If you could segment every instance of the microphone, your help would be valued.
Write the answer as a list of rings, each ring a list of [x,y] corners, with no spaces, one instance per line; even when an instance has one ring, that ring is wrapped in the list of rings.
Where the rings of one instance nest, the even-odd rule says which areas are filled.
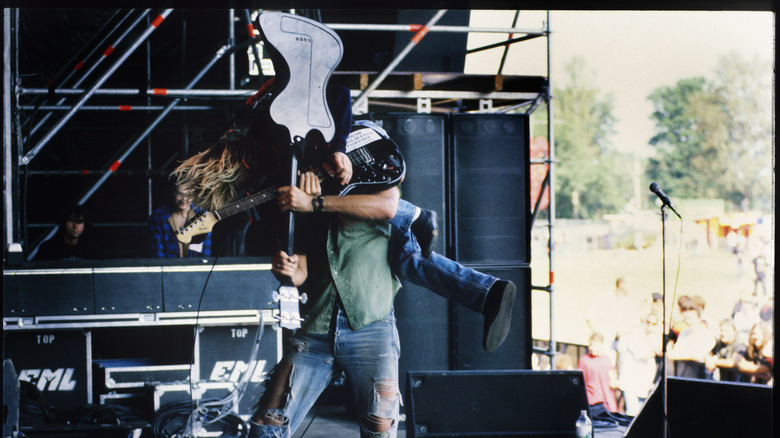
[[[663,205],[668,206],[681,220],[681,217],[672,204],[670,200],[661,189],[659,185],[655,182],[652,182],[649,187],[650,191],[657,195],[660,200],[662,201]]]

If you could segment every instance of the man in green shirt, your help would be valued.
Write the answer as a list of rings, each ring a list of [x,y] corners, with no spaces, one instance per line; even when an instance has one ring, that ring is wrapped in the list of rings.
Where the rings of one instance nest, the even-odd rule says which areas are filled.
[[[319,183],[312,173],[300,177],[299,187],[288,186],[280,189],[278,200],[283,211],[333,213],[312,215],[313,223],[305,229],[308,236],[298,254],[289,255],[281,251],[274,256],[272,271],[277,276],[289,278],[309,295],[309,302],[304,312],[304,325],[292,337],[286,346],[284,357],[274,369],[251,423],[249,437],[289,437],[298,427],[321,393],[338,373],[345,372],[360,422],[361,437],[396,437],[400,405],[398,381],[398,362],[400,347],[393,309],[393,301],[400,284],[393,274],[388,261],[388,250],[391,228],[387,221],[395,215],[400,195],[396,187],[375,194],[325,197],[319,203],[306,193],[320,192],[310,187]]]

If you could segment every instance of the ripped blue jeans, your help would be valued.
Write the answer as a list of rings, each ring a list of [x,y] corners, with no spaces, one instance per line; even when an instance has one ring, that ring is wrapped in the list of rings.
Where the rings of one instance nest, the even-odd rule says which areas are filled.
[[[400,354],[400,345],[393,311],[385,318],[356,331],[352,331],[344,311],[337,305],[335,319],[328,334],[315,334],[297,331],[286,346],[284,357],[271,374],[285,367],[290,373],[278,379],[270,378],[265,392],[274,391],[269,385],[284,385],[282,400],[279,406],[269,408],[269,397],[264,394],[260,401],[257,415],[280,422],[282,426],[262,425],[251,422],[248,438],[272,437],[289,438],[302,423],[307,413],[334,378],[344,372],[359,418],[361,437],[396,437],[401,402],[398,384],[398,361]],[[383,423],[393,425],[385,432],[371,432],[378,429],[375,425]]]

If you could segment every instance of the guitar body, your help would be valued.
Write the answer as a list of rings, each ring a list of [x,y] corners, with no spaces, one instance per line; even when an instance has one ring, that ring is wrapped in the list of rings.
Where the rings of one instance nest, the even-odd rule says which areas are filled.
[[[337,185],[334,179],[322,178],[323,193],[342,196],[351,193],[371,193],[387,189],[400,183],[405,175],[405,162],[398,147],[381,128],[370,122],[360,121],[353,125],[350,135],[347,138],[346,153],[352,164],[353,175],[349,183],[344,186]]]
[[[290,133],[290,144],[295,143],[296,137],[304,138],[312,130],[319,130],[326,143],[333,138],[335,131],[335,124],[326,102],[326,88],[328,80],[341,60],[343,53],[343,44],[335,32],[320,23],[295,15],[279,12],[265,12],[258,17],[263,38],[272,55],[277,76],[277,87],[283,87],[270,104],[270,115],[274,122],[287,128]]]

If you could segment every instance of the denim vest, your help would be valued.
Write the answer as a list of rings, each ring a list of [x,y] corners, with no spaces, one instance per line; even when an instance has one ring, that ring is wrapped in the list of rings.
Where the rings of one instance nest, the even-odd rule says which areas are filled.
[[[308,252],[308,279],[304,287],[310,301],[304,319],[303,330],[314,333],[327,333],[330,326],[337,295],[340,298],[352,329],[358,330],[387,316],[392,308],[395,295],[400,287],[400,281],[392,274],[388,259],[388,248],[391,227],[387,221],[341,220],[334,215],[329,224],[326,243]]]

